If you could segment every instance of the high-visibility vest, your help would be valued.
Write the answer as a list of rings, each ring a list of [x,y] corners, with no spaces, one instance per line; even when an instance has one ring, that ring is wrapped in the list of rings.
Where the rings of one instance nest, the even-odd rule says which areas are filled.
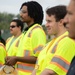
[[[65,75],[69,67],[69,66],[71,59],[69,60],[70,57],[69,54],[71,50],[75,50],[74,49],[73,45],[74,46],[74,41],[68,37],[63,37],[69,34],[67,32],[57,38],[55,38],[45,47],[47,48],[43,48],[45,49],[41,51],[38,57],[38,58],[35,68],[37,71],[36,70],[36,75],[40,75],[40,74],[44,69],[48,69],[52,70],[58,74],[59,75]],[[74,54],[72,51],[73,55],[70,56],[73,56]],[[71,43],[72,45],[70,45]]]
[[[6,51],[6,50],[3,44],[0,42],[0,67],[5,63]]]
[[[23,34],[25,35],[21,38],[20,43],[18,49],[18,51],[17,56],[24,57],[28,56],[32,56],[37,57],[39,53],[42,49],[46,42],[46,36],[44,31],[40,25],[38,24],[36,24],[34,25],[28,29],[29,30],[25,33],[27,34]],[[32,64],[19,62],[17,63],[18,67],[19,75],[30,75],[32,71],[34,68],[35,64]]]
[[[7,54],[8,56],[16,56],[16,54],[18,50],[18,45],[19,45],[20,38],[22,37],[22,35],[20,35],[19,37],[15,38],[15,40],[12,42],[13,39],[14,39],[14,36],[13,36],[7,39],[7,42],[6,42],[6,51],[7,51]],[[12,43],[11,42],[12,42]]]

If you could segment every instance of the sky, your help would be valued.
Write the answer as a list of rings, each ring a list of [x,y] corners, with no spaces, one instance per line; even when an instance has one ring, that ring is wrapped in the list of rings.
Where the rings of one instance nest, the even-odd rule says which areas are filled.
[[[23,2],[30,1],[32,0],[0,0],[0,12],[4,12],[11,13],[17,15],[15,14],[19,14],[19,10]],[[42,5],[44,12],[45,15],[45,11],[47,7],[53,7],[51,6],[62,5],[60,4],[64,5],[68,5],[70,0],[34,0],[32,1],[37,1],[38,2]],[[45,18],[45,17],[44,16],[44,18]]]

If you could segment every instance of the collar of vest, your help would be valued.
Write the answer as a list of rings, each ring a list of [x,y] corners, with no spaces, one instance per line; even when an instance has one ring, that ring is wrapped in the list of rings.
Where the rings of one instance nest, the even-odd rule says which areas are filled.
[[[37,23],[34,23],[24,29],[24,31],[26,31],[35,24]]]

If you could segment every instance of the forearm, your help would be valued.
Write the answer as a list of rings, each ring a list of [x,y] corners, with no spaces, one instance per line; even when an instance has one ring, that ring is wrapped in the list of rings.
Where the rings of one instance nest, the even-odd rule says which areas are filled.
[[[34,69],[31,75],[36,75],[36,69]]]
[[[9,65],[11,65],[12,66],[16,64],[18,62],[28,63],[35,64],[37,59],[38,58],[31,56],[27,57],[23,57],[11,56],[13,57],[9,56],[11,57],[6,57],[6,63],[4,64]]]
[[[36,63],[37,58],[33,56],[30,56],[26,57],[16,57],[17,62],[21,62],[34,64]]]

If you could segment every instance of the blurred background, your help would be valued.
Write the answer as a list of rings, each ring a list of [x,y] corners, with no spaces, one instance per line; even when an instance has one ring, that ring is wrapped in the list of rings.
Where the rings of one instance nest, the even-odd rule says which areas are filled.
[[[9,32],[10,32],[9,29],[9,25],[12,19],[15,18],[20,18],[19,13],[20,6],[21,6],[23,2],[30,1],[32,0],[0,0],[0,28],[2,35],[2,36],[5,40],[10,36],[11,36]],[[44,13],[44,17],[42,25],[46,33],[45,25],[46,21],[45,20],[45,11],[47,7],[53,7],[51,6],[62,5],[60,4],[68,6],[66,5],[68,5],[70,0],[34,0],[32,1],[37,1],[38,2],[42,5]]]

